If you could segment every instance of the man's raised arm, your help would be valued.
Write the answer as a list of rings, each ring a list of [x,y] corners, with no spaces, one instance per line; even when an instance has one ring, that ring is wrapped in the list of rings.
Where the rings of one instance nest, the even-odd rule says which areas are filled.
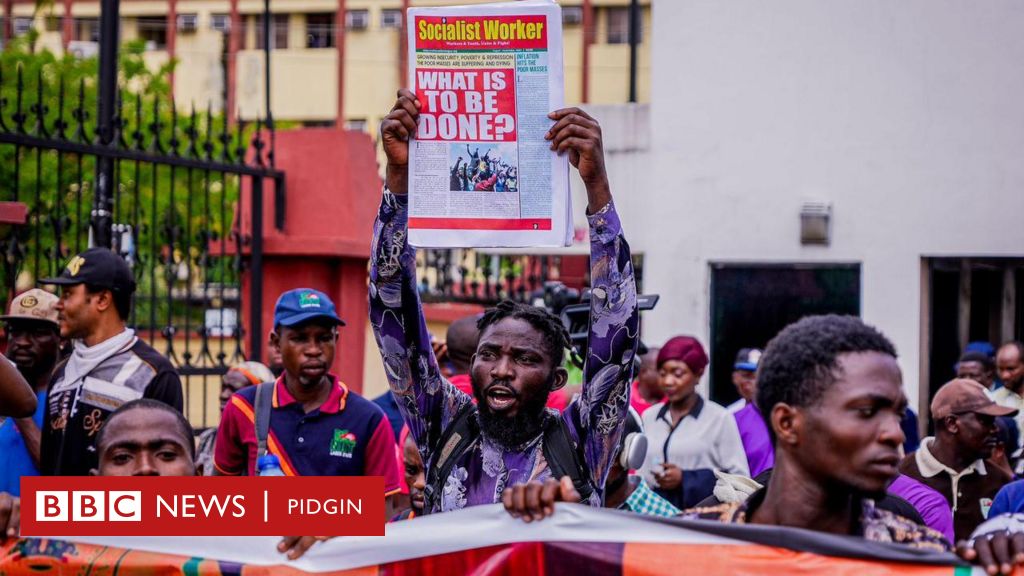
[[[369,290],[370,320],[384,364],[386,375],[404,418],[423,453],[424,462],[429,462],[434,443],[439,439],[440,433],[459,409],[472,400],[441,377],[431,345],[416,286],[415,251],[408,245],[407,226],[408,211],[407,186],[408,143],[414,134],[420,104],[409,90],[400,90],[394,108],[381,124],[381,137],[388,160],[385,190],[373,231]]]
[[[600,125],[584,111],[570,107],[550,114],[555,123],[547,135],[555,151],[569,154],[570,163],[577,168],[587,190],[591,249],[591,310],[588,346],[585,358],[584,382],[580,400],[569,408],[576,411],[582,429],[577,431],[593,481],[602,499],[605,479],[620,438],[628,405],[633,362],[639,338],[639,317],[636,300],[636,289],[629,247],[623,235],[618,215],[614,207],[604,163]]]
[[[5,357],[0,357],[0,416],[7,416],[16,418],[31,417],[37,408],[37,398],[31,386],[20,373],[15,365]]]

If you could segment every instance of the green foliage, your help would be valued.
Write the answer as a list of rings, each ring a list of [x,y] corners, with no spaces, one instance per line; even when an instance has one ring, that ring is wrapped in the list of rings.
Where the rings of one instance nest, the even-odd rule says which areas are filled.
[[[238,286],[238,262],[231,256],[221,256],[222,239],[229,242],[240,185],[238,176],[200,169],[172,168],[165,164],[126,159],[117,161],[114,206],[114,225],[127,225],[115,237],[135,247],[131,254],[139,287],[135,313],[139,325],[147,326],[152,318],[158,326],[190,324],[192,330],[202,325],[203,309],[212,305],[205,300],[203,287],[211,283]],[[58,273],[69,256],[87,247],[96,165],[96,156],[0,143],[0,200],[24,202],[30,210],[27,226],[0,231],[0,247],[4,252],[1,294],[4,298],[12,287],[24,288],[41,277]],[[36,50],[36,34],[28,34],[10,42],[0,54],[0,133],[24,133],[44,138],[95,144],[99,60]],[[152,70],[145,64],[143,42],[123,43],[120,53],[119,147],[175,157],[231,161],[247,143],[253,128],[228,136],[224,117],[205,110],[172,113],[169,80],[175,61]]]

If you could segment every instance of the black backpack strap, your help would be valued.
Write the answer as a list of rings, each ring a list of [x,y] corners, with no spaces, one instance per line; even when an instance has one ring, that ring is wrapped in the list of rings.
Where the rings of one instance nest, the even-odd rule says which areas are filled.
[[[267,441],[269,433],[273,390],[274,392],[275,382],[265,382],[257,385],[254,410],[257,445],[257,460],[267,453]]]
[[[556,480],[568,475],[585,503],[592,496],[594,489],[587,464],[580,450],[580,446],[573,442],[571,434],[563,416],[549,417],[544,430],[543,448],[544,456],[552,473],[552,477]],[[571,415],[574,419],[578,430],[582,433],[577,416],[577,412],[571,405],[565,410],[572,410]]]
[[[459,458],[473,447],[480,435],[477,419],[477,408],[474,403],[470,401],[465,404],[454,417],[447,428],[441,434],[440,440],[436,445],[434,456],[427,473],[424,494],[424,515],[432,512],[435,504],[439,502],[446,481]]]

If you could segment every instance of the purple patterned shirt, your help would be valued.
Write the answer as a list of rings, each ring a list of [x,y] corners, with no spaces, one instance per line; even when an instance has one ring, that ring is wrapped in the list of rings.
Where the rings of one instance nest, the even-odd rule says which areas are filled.
[[[415,252],[407,243],[408,199],[385,190],[374,229],[370,275],[370,318],[389,383],[428,469],[433,465],[437,443],[461,407],[472,400],[440,375],[423,316],[416,285]],[[633,362],[639,335],[639,322],[633,269],[628,248],[614,206],[610,203],[589,218],[591,246],[591,323],[583,389],[579,397],[562,414],[575,441],[581,445],[595,491],[589,503],[600,506],[607,472],[619,442],[628,405]],[[543,455],[541,434],[516,449],[504,447],[484,435],[454,466],[431,513],[499,502],[505,486],[547,479],[552,475]]]

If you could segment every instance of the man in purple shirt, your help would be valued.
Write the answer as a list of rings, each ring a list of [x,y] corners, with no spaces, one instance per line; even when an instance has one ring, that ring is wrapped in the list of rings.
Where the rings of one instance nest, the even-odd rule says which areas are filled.
[[[758,363],[763,353],[760,349],[742,349],[738,355],[734,367],[734,381],[743,396],[738,402],[746,402],[743,406],[734,412],[734,416],[746,455],[751,478],[757,477],[761,472],[774,466],[774,448],[763,416],[753,400],[756,394],[756,381],[754,377]]]
[[[888,493],[902,498],[912,505],[921,517],[925,525],[944,535],[950,543],[955,542],[952,511],[948,502],[942,494],[922,483],[901,473],[887,488]]]
[[[755,477],[765,470],[774,467],[774,448],[764,418],[754,403],[749,403],[734,415],[746,455],[751,477]]]
[[[588,489],[591,505],[601,505],[605,480],[620,438],[627,406],[639,325],[634,276],[629,250],[614,207],[605,170],[600,127],[589,115],[579,109],[563,109],[548,115],[554,123],[546,136],[556,154],[567,154],[587,188],[591,249],[591,319],[583,389],[578,399],[559,415],[545,410],[547,395],[565,385],[568,372],[561,366],[568,335],[558,319],[542,309],[504,301],[479,319],[480,340],[471,364],[470,377],[479,412],[469,418],[471,445],[452,456],[452,431],[467,421],[464,410],[472,410],[472,396],[460,391],[441,376],[431,347],[416,288],[415,251],[407,244],[407,179],[408,143],[414,134],[421,104],[410,90],[401,90],[393,110],[382,123],[382,141],[387,158],[386,187],[374,229],[370,276],[370,319],[393,393],[425,462],[429,479],[433,473],[441,485],[437,488],[428,480],[425,514],[500,502],[505,486],[551,478],[553,462],[549,462],[546,438],[552,427],[560,428],[583,456],[578,476]]]

